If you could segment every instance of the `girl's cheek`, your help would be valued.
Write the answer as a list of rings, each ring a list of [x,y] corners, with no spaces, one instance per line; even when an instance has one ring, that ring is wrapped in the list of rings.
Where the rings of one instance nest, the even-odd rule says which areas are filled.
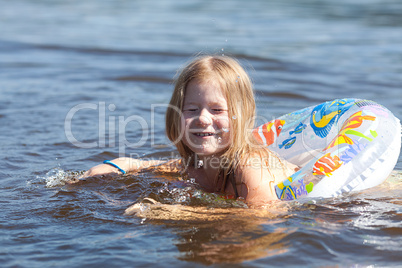
[[[190,129],[192,124],[192,120],[189,118],[182,120],[182,127],[183,131],[186,131]]]
[[[189,116],[184,113],[182,113],[181,118],[181,120],[182,124],[186,122],[189,118]]]
[[[192,119],[191,117],[185,117],[184,120],[184,122],[186,125],[191,123]]]
[[[180,129],[182,133],[186,130],[187,122],[186,124],[186,120],[182,115],[180,122],[181,120],[181,129]]]
[[[225,127],[225,128],[229,128],[230,122],[228,118],[226,117],[220,117],[222,118],[217,118],[217,120],[216,121],[220,128]]]

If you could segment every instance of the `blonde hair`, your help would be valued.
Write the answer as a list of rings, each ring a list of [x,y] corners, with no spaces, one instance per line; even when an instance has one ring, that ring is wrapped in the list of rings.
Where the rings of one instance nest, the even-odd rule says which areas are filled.
[[[252,145],[251,131],[254,127],[255,109],[255,102],[253,89],[251,80],[246,72],[241,66],[237,60],[227,56],[202,56],[195,59],[185,67],[175,81],[175,86],[166,115],[166,132],[168,137],[176,146],[182,158],[189,164],[193,164],[194,159],[192,157],[194,153],[183,143],[182,139],[181,118],[180,118],[187,86],[192,80],[197,79],[200,83],[212,81],[218,82],[222,91],[227,100],[230,125],[231,145],[224,153],[221,158],[221,164],[224,164],[225,178],[229,169],[235,169],[242,158],[251,151]]]

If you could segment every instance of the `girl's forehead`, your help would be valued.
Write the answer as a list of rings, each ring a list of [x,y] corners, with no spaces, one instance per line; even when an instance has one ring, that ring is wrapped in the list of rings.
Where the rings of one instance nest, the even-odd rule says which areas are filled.
[[[199,79],[195,78],[186,84],[185,90],[182,101],[182,107],[189,105],[215,105],[224,106],[228,109],[228,113],[229,117],[232,117],[234,111],[232,110],[233,108],[237,111],[242,108],[235,104],[244,102],[239,95],[235,95],[238,91],[234,90],[232,91],[227,88],[231,84],[227,85],[228,82],[222,79]],[[231,86],[237,86],[236,84]],[[251,114],[250,117],[254,117]]]
[[[225,94],[224,93],[219,83],[215,81],[203,81],[193,80],[187,85],[185,95],[185,99],[188,98],[199,98],[203,97],[212,98],[222,98],[226,100]]]

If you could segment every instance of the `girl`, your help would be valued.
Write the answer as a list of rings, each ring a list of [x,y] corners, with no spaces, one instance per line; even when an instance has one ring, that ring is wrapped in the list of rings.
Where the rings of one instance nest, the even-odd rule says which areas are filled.
[[[145,161],[129,158],[118,158],[92,168],[85,173],[82,177],[96,176],[105,174],[133,172],[146,169],[158,172],[180,172],[188,178],[193,178],[206,191],[219,193],[237,198],[242,196],[249,205],[260,205],[277,198],[273,187],[295,172],[295,166],[283,160],[264,146],[260,145],[252,136],[252,131],[254,127],[255,103],[251,82],[246,72],[235,59],[225,56],[202,56],[194,60],[184,68],[176,81],[174,90],[166,116],[166,132],[168,137],[175,145],[182,158],[164,163],[160,161]]]

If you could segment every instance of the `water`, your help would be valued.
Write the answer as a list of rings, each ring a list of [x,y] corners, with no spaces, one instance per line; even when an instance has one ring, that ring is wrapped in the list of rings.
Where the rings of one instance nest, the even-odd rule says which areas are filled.
[[[106,159],[111,159],[122,154],[146,158],[168,158],[175,154],[164,135],[164,106],[169,100],[176,70],[197,53],[204,52],[237,56],[248,70],[256,87],[258,112],[261,121],[331,99],[347,97],[364,98],[374,100],[390,109],[398,118],[402,118],[402,47],[402,4],[398,1],[332,1],[185,1],[54,1],[2,0],[0,12],[0,121],[1,171],[0,261],[2,267],[94,267],[149,266],[202,267],[206,265],[247,267],[288,266],[331,266],[362,267],[371,265],[393,267],[401,264],[402,205],[401,192],[402,160],[400,156],[393,175],[381,186],[358,193],[306,203],[292,202],[275,204],[270,209],[248,210],[241,201],[231,202],[194,190],[190,182],[179,184],[171,177],[144,173],[108,179],[88,180],[75,185],[64,185],[65,181]]]

